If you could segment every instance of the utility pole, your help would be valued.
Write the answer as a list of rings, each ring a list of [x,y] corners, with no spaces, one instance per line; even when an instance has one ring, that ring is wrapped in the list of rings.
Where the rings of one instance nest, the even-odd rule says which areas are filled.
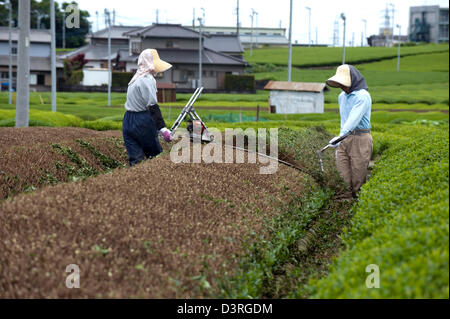
[[[353,31],[352,36],[352,47],[356,46],[355,45],[355,34]]]
[[[343,30],[344,28],[343,35],[343,57],[342,64],[345,64],[345,51],[346,45],[345,41],[346,33],[346,17],[344,13],[341,14],[341,18],[343,21]]]
[[[8,75],[9,79],[8,84],[8,101],[9,105],[12,105],[12,83],[13,79],[12,72],[12,26],[13,28],[12,21],[12,5],[11,1],[8,1],[9,15],[9,46],[8,44],[9,52],[9,64]]]
[[[252,7],[252,14],[250,15],[251,21],[251,41],[250,52],[250,56],[253,56],[253,45],[254,29],[254,16],[256,12]]]
[[[240,11],[239,13],[240,7],[240,5],[239,0],[237,0],[237,10],[236,8],[237,16],[237,21],[236,30],[236,34],[239,38],[240,31],[239,18]]]
[[[43,17],[38,10],[36,10],[32,11],[36,14],[37,21],[36,28],[37,29],[39,30],[41,25],[41,18]]]
[[[401,25],[397,24],[397,28],[399,28],[398,43],[398,51],[397,68],[397,72],[401,71],[400,70],[400,46],[401,48],[400,44],[401,40],[400,42],[401,34]]]
[[[67,48],[66,47],[65,31],[66,19],[66,13],[65,9],[63,9],[63,13],[62,30],[63,45],[63,49]]]
[[[256,48],[258,48],[258,39],[259,35],[258,24],[259,13],[255,11],[256,19],[256,37],[255,35],[256,39]]]
[[[116,18],[116,12],[114,8],[113,11],[113,19],[112,26],[115,26]]]
[[[292,74],[292,22],[293,4],[293,0],[290,0],[290,10],[289,29],[289,48],[288,67],[288,82],[291,82]]]
[[[362,22],[364,22],[364,40],[365,40],[362,45],[363,47],[364,45],[364,44],[367,38],[367,21],[366,19],[362,19]]]
[[[392,8],[392,28],[391,43],[393,47],[394,37],[394,25],[395,27],[394,21],[395,9],[395,5],[393,3],[389,3],[389,4]]]
[[[107,23],[108,33],[108,104],[107,102],[108,107],[111,106],[111,82],[112,78],[111,61],[111,18],[110,13],[108,9],[105,9],[105,15]]]
[[[57,78],[56,69],[56,46],[55,23],[55,9],[54,0],[50,0],[50,16],[51,38],[51,91],[52,111],[56,113],[56,76]]]
[[[192,25],[195,30],[195,25],[196,15],[196,11],[194,7],[193,10],[193,16]]]
[[[159,9],[156,9],[156,24],[159,24]]]
[[[339,21],[337,20],[336,19],[334,23],[333,38],[333,46],[335,47],[339,46],[339,36],[340,38],[339,31]]]
[[[308,11],[309,12],[308,29],[308,47],[312,46],[311,45],[311,8],[309,7],[305,7]]]
[[[96,13],[96,17],[97,31],[99,31],[99,15],[98,11],[94,12]]]
[[[318,27],[316,27],[316,45],[318,45]]]
[[[16,114],[16,127],[29,127],[29,91],[30,69],[29,49],[30,43],[30,0],[20,0],[19,3],[19,41],[18,46],[17,69],[17,91]]]
[[[199,23],[199,80],[198,87],[200,88],[203,86],[202,79],[203,72],[202,67],[203,44],[203,40],[202,29],[205,18],[205,9],[203,8],[200,9],[203,11],[203,17],[199,17],[198,19]]]

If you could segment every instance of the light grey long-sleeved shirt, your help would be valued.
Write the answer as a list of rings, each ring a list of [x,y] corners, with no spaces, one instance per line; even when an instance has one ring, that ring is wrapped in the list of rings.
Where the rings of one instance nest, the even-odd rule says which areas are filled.
[[[368,91],[364,89],[356,91],[349,94],[342,92],[339,96],[339,106],[341,118],[341,128],[340,135],[344,135],[356,129],[370,129],[371,127],[370,121],[371,117],[371,112],[372,100],[370,95]]]
[[[157,104],[157,90],[156,81],[152,75],[149,74],[139,78],[133,83],[128,87],[127,94],[127,100],[125,106],[125,110],[133,112],[140,112],[147,111],[150,106]]]

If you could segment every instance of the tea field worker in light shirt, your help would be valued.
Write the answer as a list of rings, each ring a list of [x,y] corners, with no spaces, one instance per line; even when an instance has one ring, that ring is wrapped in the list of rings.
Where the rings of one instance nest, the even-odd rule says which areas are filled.
[[[157,98],[157,88],[154,74],[164,72],[170,69],[172,65],[160,59],[157,51],[153,49],[146,49],[140,55],[138,61],[138,70],[128,85],[127,96],[125,107],[126,111],[123,121],[123,136],[129,159],[130,166],[134,166],[146,159],[154,157],[160,154],[163,151],[158,138],[158,132],[161,134],[166,142],[171,142],[171,137],[170,132],[167,128],[158,105]]]
[[[340,143],[335,146],[337,148],[336,153],[337,169],[349,187],[343,197],[347,199],[355,198],[361,187],[365,183],[368,173],[369,164],[372,156],[373,146],[373,140],[371,134],[371,124],[370,124],[372,100],[365,80],[361,73],[352,65],[342,65],[337,68],[336,75],[327,80],[327,84],[332,87],[341,88],[343,92],[339,96],[339,109],[341,120],[340,132],[339,136],[332,139],[330,144],[340,137],[349,134],[349,136]]]

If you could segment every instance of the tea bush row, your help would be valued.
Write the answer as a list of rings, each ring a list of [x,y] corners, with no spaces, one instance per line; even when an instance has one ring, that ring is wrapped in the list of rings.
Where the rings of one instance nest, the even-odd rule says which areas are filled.
[[[352,227],[344,232],[343,239],[346,248],[332,265],[328,276],[321,280],[311,282],[313,297],[318,298],[449,298],[449,137],[448,128],[415,127],[404,127],[402,132],[389,131],[385,133],[378,133],[374,137],[383,153],[373,172],[373,176],[362,189],[358,203],[354,208]],[[380,273],[380,288],[369,289],[366,285],[366,280],[369,275],[366,271],[366,267],[373,264],[378,265]]]

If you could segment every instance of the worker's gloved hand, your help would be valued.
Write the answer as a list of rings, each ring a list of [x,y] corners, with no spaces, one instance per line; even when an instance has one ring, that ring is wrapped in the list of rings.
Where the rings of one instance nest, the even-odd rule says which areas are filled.
[[[172,141],[172,137],[170,131],[166,128],[164,128],[160,130],[160,133],[166,142],[170,142]]]
[[[333,145],[333,143],[341,137],[342,136],[339,136],[335,137],[329,141],[329,143],[330,147],[335,148],[337,148],[340,144],[340,142],[336,144]]]

